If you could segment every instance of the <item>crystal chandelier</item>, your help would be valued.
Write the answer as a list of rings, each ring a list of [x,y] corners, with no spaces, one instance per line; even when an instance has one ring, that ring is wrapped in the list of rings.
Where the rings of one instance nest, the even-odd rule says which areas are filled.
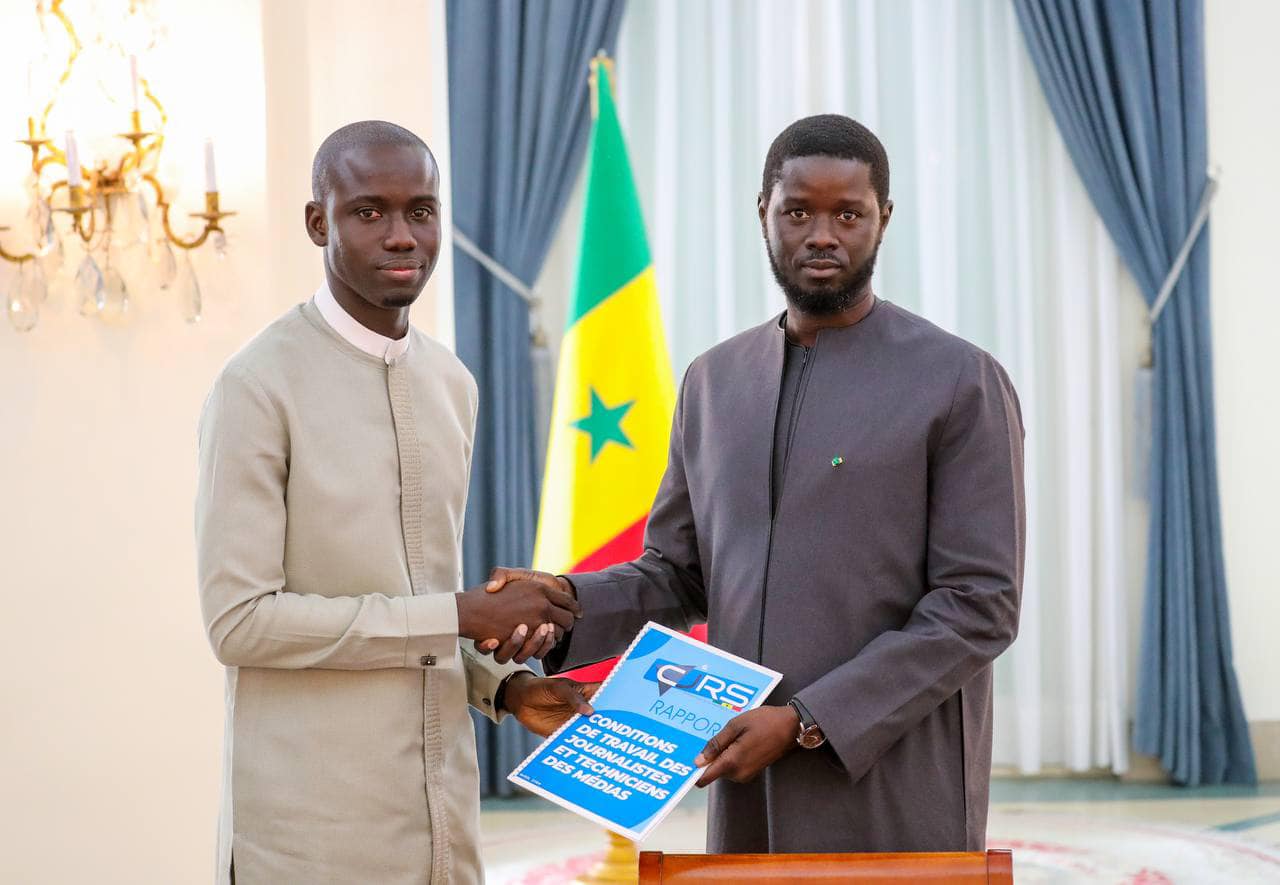
[[[187,322],[198,322],[202,313],[201,288],[190,259],[191,251],[208,242],[220,258],[228,248],[221,221],[232,213],[220,211],[212,140],[204,142],[205,178],[204,212],[191,213],[203,226],[187,236],[173,229],[171,203],[158,174],[168,115],[138,63],[164,35],[148,0],[100,0],[87,6],[93,33],[90,43],[83,43],[61,0],[40,0],[34,4],[40,43],[37,58],[28,64],[28,115],[24,143],[31,151],[31,169],[26,182],[29,206],[23,226],[0,228],[0,258],[18,266],[4,296],[10,322],[17,331],[32,330],[50,293],[73,300],[82,316],[110,320],[128,316],[134,292],[154,288],[175,294]],[[71,128],[82,121],[59,116],[59,107],[72,92],[77,114],[86,115],[86,107],[104,116],[95,132]],[[42,71],[52,85],[47,94],[36,97]],[[110,121],[128,119],[125,132]],[[118,6],[113,19],[101,7]],[[132,101],[127,115],[123,112],[126,96]]]

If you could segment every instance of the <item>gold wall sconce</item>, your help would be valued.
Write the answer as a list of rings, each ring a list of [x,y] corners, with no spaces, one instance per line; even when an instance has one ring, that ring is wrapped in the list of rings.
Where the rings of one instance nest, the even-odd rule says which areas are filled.
[[[19,266],[4,298],[10,323],[18,331],[32,330],[51,291],[74,300],[82,316],[111,320],[129,315],[132,292],[149,287],[175,293],[187,322],[198,322],[203,312],[201,289],[189,254],[208,243],[221,258],[228,248],[222,221],[233,213],[220,209],[213,141],[205,140],[205,210],[189,214],[202,225],[187,236],[175,230],[171,198],[159,177],[168,114],[139,65],[139,56],[155,45],[164,32],[148,0],[120,0],[120,16],[115,22],[98,15],[90,45],[83,43],[61,0],[39,0],[34,6],[45,59],[65,56],[48,95],[36,99],[35,61],[28,65],[28,113],[24,143],[30,150],[31,163],[26,185],[29,203],[23,238],[21,228],[0,227],[0,258]],[[83,132],[69,128],[58,137],[50,137],[50,119],[68,87],[79,77],[91,78],[96,110],[128,120],[122,131],[89,132],[89,140],[98,147],[92,160],[81,152]],[[127,115],[122,112],[126,85],[132,102]],[[92,50],[95,71],[83,61],[87,50]],[[27,244],[6,249],[6,238]]]

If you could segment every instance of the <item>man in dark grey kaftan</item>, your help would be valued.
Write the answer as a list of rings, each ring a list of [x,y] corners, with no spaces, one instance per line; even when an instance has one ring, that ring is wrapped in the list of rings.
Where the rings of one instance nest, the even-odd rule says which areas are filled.
[[[690,365],[677,400],[667,469],[649,518],[642,557],[596,573],[568,575],[585,616],[545,661],[554,672],[620,654],[648,619],[683,630],[706,619],[711,644],[785,674],[765,707],[738,716],[705,752],[710,780],[709,852],[976,851],[984,847],[991,751],[992,661],[1016,636],[1024,541],[1022,430],[1017,399],[1006,373],[989,354],[870,292],[871,267],[890,212],[887,159],[874,136],[848,118],[823,116],[799,121],[778,137],[767,163],[759,210],[771,260],[788,299],[788,312],[710,349]],[[816,725],[826,744],[810,749],[796,746],[797,726]]]

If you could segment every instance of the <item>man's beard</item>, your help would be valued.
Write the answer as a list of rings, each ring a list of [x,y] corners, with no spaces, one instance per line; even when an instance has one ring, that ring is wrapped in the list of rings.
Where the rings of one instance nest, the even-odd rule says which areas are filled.
[[[800,312],[813,316],[827,316],[837,314],[857,304],[859,294],[869,283],[873,274],[879,247],[878,243],[870,256],[857,269],[847,283],[836,288],[822,286],[806,289],[784,276],[766,240],[766,251],[772,271],[789,304]],[[807,260],[820,260],[833,258],[828,254],[815,252],[808,255]]]

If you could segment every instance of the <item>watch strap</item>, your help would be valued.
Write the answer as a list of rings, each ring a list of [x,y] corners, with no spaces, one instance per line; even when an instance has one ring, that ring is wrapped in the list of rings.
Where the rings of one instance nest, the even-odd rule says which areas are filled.
[[[800,721],[800,728],[803,730],[816,726],[816,723],[811,715],[803,703],[798,697],[793,697],[787,702],[796,712]]]

